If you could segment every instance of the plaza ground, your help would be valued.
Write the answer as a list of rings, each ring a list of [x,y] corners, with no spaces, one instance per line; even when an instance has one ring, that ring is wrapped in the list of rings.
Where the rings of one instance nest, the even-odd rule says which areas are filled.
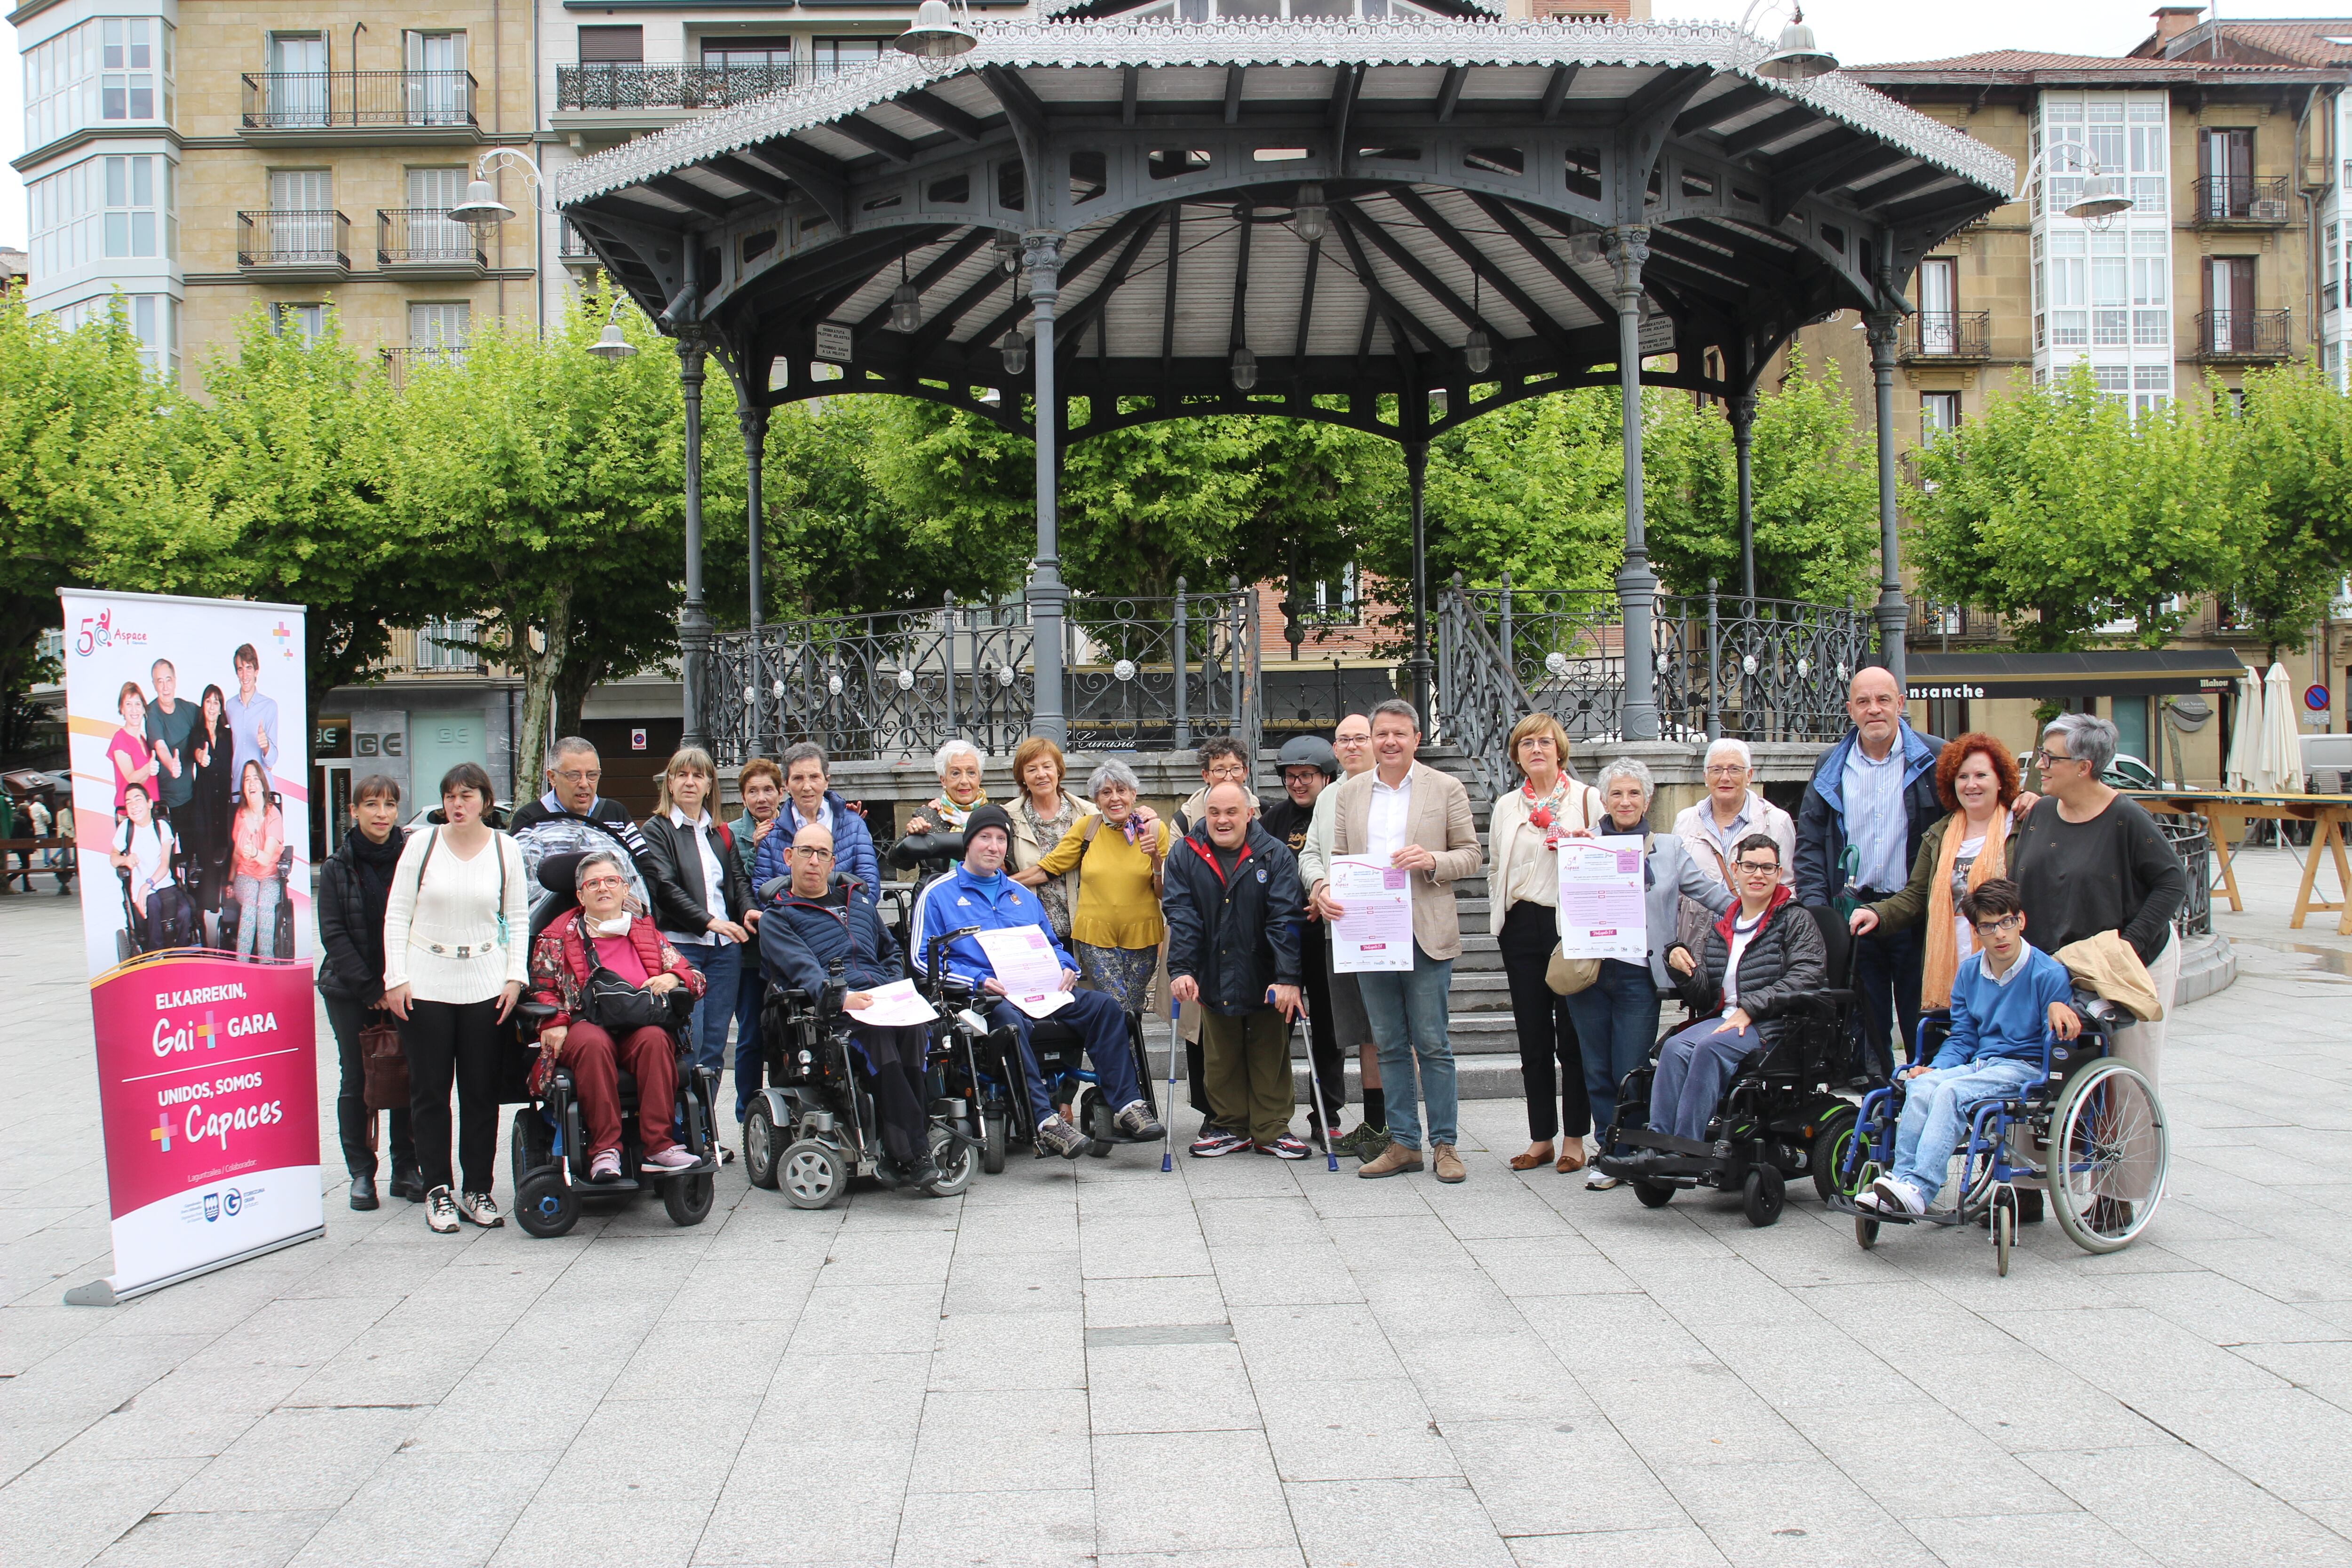
[[[1518,1177],[1502,1163],[1526,1141],[1518,1101],[1465,1104],[1465,1185],[1374,1182],[1249,1155],[1158,1171],[1156,1154],[1015,1164],[952,1201],[862,1193],[832,1213],[800,1213],[727,1168],[709,1222],[677,1231],[650,1202],[551,1242],[507,1229],[433,1237],[414,1205],[352,1214],[335,1176],[325,1238],[107,1310],[60,1306],[64,1289],[109,1269],[104,1181],[74,904],[43,894],[0,897],[0,983],[15,1022],[0,1051],[0,1563],[678,1565],[682,1563],[1363,1565],[1815,1563],[2352,1563],[2352,945],[2326,916],[2292,933],[2278,914],[2215,917],[2241,948],[2241,979],[2177,1016],[2162,1080],[2176,1142],[2171,1197],[2145,1241],[2105,1258],[2081,1254],[2051,1225],[2027,1228],[2011,1277],[1997,1279],[1981,1232],[1893,1233],[1869,1255],[1799,1186],[1777,1227],[1751,1230],[1731,1201],[1684,1195],[1661,1213],[1545,1170]],[[2274,850],[2239,861],[2253,902],[2284,910],[2294,868]],[[334,1080],[322,1016],[321,1084]]]

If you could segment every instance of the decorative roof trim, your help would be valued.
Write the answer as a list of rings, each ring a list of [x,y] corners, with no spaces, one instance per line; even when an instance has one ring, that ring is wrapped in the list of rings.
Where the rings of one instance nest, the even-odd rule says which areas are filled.
[[[554,174],[556,203],[570,205],[794,132],[824,125],[937,80],[988,66],[1060,68],[1249,66],[1539,66],[1701,67],[1737,75],[2004,196],[2014,187],[2011,158],[1839,72],[1798,84],[1754,77],[1746,68],[1769,51],[1762,41],[1730,26],[1663,23],[1605,24],[1353,21],[1177,23],[1109,22],[978,24],[979,46],[951,61],[932,62],[896,54],[869,69],[784,89],[649,135],[567,165]]]

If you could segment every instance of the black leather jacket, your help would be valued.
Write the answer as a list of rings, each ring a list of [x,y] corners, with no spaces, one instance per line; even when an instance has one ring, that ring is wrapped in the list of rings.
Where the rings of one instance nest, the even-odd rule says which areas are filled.
[[[647,818],[641,827],[649,852],[646,858],[653,916],[659,930],[690,935],[706,930],[711,917],[708,910],[701,858],[692,843],[690,831],[673,823],[665,813]],[[721,893],[728,918],[740,923],[752,902],[749,884],[725,824],[714,817],[709,820],[716,855],[723,878]]]

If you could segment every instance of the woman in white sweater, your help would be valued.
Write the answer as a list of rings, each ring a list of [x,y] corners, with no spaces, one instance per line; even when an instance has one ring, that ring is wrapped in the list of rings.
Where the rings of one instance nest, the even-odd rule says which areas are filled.
[[[384,1005],[397,1017],[410,1071],[412,1131],[426,1194],[426,1223],[436,1232],[455,1233],[460,1217],[488,1227],[504,1223],[491,1196],[499,1110],[497,1061],[499,1031],[529,978],[529,876],[515,840],[483,821],[493,790],[485,770],[468,762],[453,768],[441,782],[442,823],[410,835],[393,878],[384,917]],[[462,1188],[453,1195],[450,1098],[453,1076],[457,1092]]]

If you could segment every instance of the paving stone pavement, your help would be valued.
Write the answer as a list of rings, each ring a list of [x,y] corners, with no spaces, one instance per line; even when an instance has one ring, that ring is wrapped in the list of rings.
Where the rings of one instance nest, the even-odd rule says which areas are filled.
[[[1658,1213],[1549,1172],[1509,1173],[1525,1129],[1518,1101],[1465,1104],[1465,1185],[1354,1177],[1248,1155],[1160,1171],[1146,1152],[1016,1165],[951,1202],[861,1193],[835,1212],[800,1213],[727,1169],[710,1220],[679,1231],[650,1203],[547,1242],[508,1229],[435,1237],[409,1204],[358,1215],[330,1188],[327,1237],[107,1310],[60,1306],[62,1290],[109,1268],[88,1001],[67,900],[0,897],[0,973],[14,1016],[0,1058],[0,1563],[14,1564],[739,1564],[1458,1565],[2348,1563],[2352,1550],[2352,1070],[2345,1047],[2352,963],[2252,946],[2242,979],[2177,1019],[2162,1082],[2177,1140],[2171,1198],[2147,1240],[2104,1259],[2030,1226],[2011,1278],[1997,1279],[1979,1233],[1895,1234],[1867,1255],[1806,1195],[1772,1229],[1750,1229],[1729,1200],[1683,1197]],[[2280,942],[2343,951],[2330,922],[2288,936]],[[2246,879],[2267,889],[2282,873],[2249,854]]]

